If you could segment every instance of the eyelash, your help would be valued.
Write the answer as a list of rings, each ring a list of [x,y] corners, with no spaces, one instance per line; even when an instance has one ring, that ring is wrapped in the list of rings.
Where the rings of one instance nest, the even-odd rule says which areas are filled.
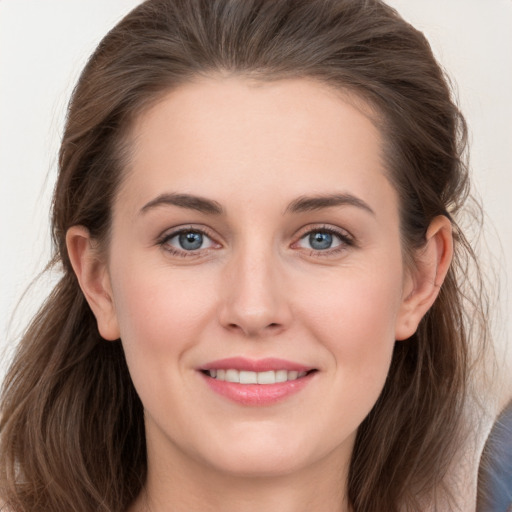
[[[325,233],[336,236],[340,241],[339,245],[324,250],[310,249],[309,256],[334,256],[344,251],[348,248],[356,246],[354,238],[344,230],[339,230],[329,226],[317,226],[319,227],[309,228],[302,233],[296,242],[292,243],[292,247],[296,245],[307,237],[315,233]],[[213,245],[219,245],[206,229],[189,226],[185,228],[180,228],[163,235],[157,240],[157,244],[171,255],[184,258],[196,256],[205,251],[209,252],[211,247],[197,249],[188,251],[183,249],[181,250],[169,245],[169,241],[182,234],[191,233],[197,233],[209,239]]]
[[[324,225],[312,228],[310,227],[300,235],[299,240],[292,245],[298,244],[301,241],[315,233],[327,233],[336,237],[340,240],[339,246],[322,250],[309,249],[309,255],[317,257],[319,256],[324,257],[335,256],[351,247],[355,247],[356,245],[354,238],[349,233],[344,230],[334,228],[331,226],[326,226]]]
[[[176,229],[170,233],[166,233],[157,240],[157,244],[170,254],[170,255],[184,258],[189,257],[197,256],[202,252],[211,250],[211,247],[195,250],[188,251],[184,249],[181,250],[169,245],[170,240],[182,234],[191,233],[199,234],[209,239],[212,243],[212,245],[219,245],[209,233],[203,228],[198,228],[191,226],[187,226],[189,227]]]

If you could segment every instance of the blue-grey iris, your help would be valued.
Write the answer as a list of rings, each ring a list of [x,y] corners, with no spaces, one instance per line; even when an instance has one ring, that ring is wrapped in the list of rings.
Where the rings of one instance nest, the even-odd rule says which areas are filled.
[[[311,247],[315,250],[323,250],[328,249],[332,246],[333,238],[332,234],[325,232],[314,232],[309,235],[309,242]]]
[[[200,249],[203,244],[203,234],[196,232],[187,232],[179,234],[179,243],[181,247],[185,250],[195,250]]]

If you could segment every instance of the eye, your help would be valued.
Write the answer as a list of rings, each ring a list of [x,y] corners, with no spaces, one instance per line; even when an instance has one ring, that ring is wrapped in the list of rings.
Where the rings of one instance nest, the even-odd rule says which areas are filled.
[[[167,235],[159,242],[164,248],[174,253],[193,252],[211,248],[215,246],[214,241],[205,233],[199,230],[193,229],[183,229]]]
[[[302,238],[301,241],[307,241],[309,247],[315,250],[324,250],[332,248],[334,244],[339,245],[339,240],[335,240],[335,238],[332,233],[316,231],[309,234]]]
[[[353,244],[352,238],[347,234],[336,231],[330,228],[318,228],[310,231],[300,238],[296,245],[300,248],[307,249],[317,252],[335,252]]]

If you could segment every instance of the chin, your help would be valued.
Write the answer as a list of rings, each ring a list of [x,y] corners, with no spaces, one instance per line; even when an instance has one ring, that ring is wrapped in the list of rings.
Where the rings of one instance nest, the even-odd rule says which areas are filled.
[[[242,453],[236,452],[230,450],[230,453],[216,459],[212,465],[215,470],[221,473],[229,474],[235,477],[244,478],[265,478],[285,476],[295,473],[308,466],[308,458],[304,458],[300,453],[264,453],[248,450]]]
[[[208,452],[209,465],[217,471],[239,477],[263,478],[285,476],[306,470],[325,458],[330,454],[342,449],[344,445],[352,447],[352,440],[333,446],[324,445],[319,438],[316,442],[306,435],[301,435],[295,430],[295,436],[291,435],[288,428],[285,435],[281,432],[265,433],[252,429],[251,435],[231,437],[229,443],[217,444],[218,450]]]

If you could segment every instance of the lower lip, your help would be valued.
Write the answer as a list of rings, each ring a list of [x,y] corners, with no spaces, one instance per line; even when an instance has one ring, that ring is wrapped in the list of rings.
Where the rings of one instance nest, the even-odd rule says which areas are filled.
[[[280,402],[300,391],[311,382],[313,375],[317,372],[313,372],[305,376],[295,380],[272,384],[243,384],[224,381],[210,377],[202,373],[202,375],[210,389],[218,394],[242,405],[255,406],[262,406]]]

